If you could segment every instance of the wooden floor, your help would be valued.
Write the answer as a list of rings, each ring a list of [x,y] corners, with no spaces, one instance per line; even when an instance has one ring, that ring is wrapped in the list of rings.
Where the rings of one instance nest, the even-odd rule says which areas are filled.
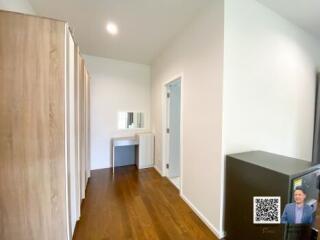
[[[86,198],[82,205],[82,216],[77,225],[73,240],[128,240],[132,239],[147,240],[159,239],[160,240],[194,240],[217,239],[211,232],[192,211],[179,196],[178,190],[167,179],[162,177],[152,168],[138,171],[135,166],[116,168],[116,173],[113,180],[110,169],[97,170],[93,171],[87,187]]]

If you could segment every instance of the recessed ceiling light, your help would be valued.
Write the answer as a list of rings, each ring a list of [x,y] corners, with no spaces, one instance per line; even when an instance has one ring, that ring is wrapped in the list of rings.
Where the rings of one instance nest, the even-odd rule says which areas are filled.
[[[106,27],[107,31],[112,35],[114,35],[118,34],[118,27],[115,23],[111,22],[109,22]]]

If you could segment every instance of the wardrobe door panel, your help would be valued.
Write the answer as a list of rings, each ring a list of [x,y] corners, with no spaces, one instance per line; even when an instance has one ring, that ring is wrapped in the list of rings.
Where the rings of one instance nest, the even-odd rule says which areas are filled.
[[[67,125],[68,155],[68,195],[69,213],[70,233],[70,237],[73,234],[78,216],[77,218],[78,193],[77,189],[79,184],[77,176],[77,155],[76,122],[76,98],[75,63],[75,46],[73,38],[68,29],[66,38],[67,50],[67,95],[68,99],[67,104],[67,108],[68,118]]]
[[[80,119],[80,84],[79,80],[80,76],[80,60],[79,47],[75,45],[75,99],[75,118],[76,116],[75,122],[76,128],[75,132],[76,144],[76,176],[77,186],[76,190],[77,200],[77,219],[81,218],[80,217],[81,209],[81,199],[82,201],[81,192],[82,194],[81,185],[81,147],[80,149],[81,144],[80,139],[81,139],[80,132],[81,134]]]
[[[86,159],[86,164],[87,178],[90,178],[91,172],[90,174],[91,169],[90,156],[91,155],[90,150],[90,111],[90,77],[87,71],[86,88],[86,127],[87,134],[86,139],[86,146],[87,150]]]
[[[86,149],[85,145],[86,143],[85,139],[86,135],[85,126],[85,66],[83,58],[80,55],[79,70],[79,122],[80,130],[79,134],[80,140],[80,167],[81,189],[81,198],[83,199],[85,198],[86,178]]]
[[[84,96],[85,106],[84,104],[85,110],[84,118],[85,124],[84,123],[85,127],[85,168],[86,172],[85,173],[86,183],[87,183],[90,176],[90,158],[89,153],[90,155],[89,146],[89,116],[90,112],[89,107],[89,75],[87,70],[85,67],[85,83]]]
[[[0,157],[0,239],[11,240],[23,239],[28,240],[40,239],[45,240],[67,239],[66,186],[65,151],[65,23],[48,19],[0,11]]]

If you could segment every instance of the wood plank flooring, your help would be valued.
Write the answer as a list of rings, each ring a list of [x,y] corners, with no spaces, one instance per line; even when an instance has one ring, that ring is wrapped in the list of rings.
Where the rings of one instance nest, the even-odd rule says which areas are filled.
[[[87,186],[86,197],[82,205],[82,216],[77,225],[74,236],[74,240],[152,240],[189,240],[194,240],[198,239],[205,240],[210,239],[217,240],[213,233],[208,229],[179,196],[178,191],[169,180],[160,176],[153,168],[138,171],[135,166],[118,167],[113,180],[111,169],[95,170],[91,172],[91,177]]]

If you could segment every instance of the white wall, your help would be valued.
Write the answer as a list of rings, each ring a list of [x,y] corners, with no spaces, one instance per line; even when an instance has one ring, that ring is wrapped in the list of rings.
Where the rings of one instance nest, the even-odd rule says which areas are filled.
[[[311,161],[313,130],[315,95],[315,72],[320,63],[320,41],[264,6],[254,0],[225,0],[225,43],[224,66],[223,130],[224,150],[226,154],[231,153],[255,150],[262,150]]]
[[[32,7],[28,0],[0,0],[0,9],[5,10],[11,11],[24,13],[29,14],[35,14],[35,12]]]
[[[150,66],[103,58],[85,55],[84,57],[91,77],[91,169],[107,168],[111,166],[111,138],[121,136],[133,136],[138,130],[118,130],[117,119],[118,115],[118,111],[140,111],[145,113],[145,118],[146,130],[150,130],[150,111],[151,89]]]
[[[212,0],[209,6],[183,31],[176,37],[152,64],[152,129],[156,136],[156,148],[155,155],[157,168],[162,169],[162,118],[161,113],[164,101],[162,98],[163,84],[183,72],[181,106],[183,111],[182,118],[183,125],[182,134],[182,167],[183,171],[182,182],[182,195],[196,210],[209,227],[219,235],[221,230],[220,221],[221,213],[220,208],[221,174],[222,116],[222,90],[223,68],[223,0]]]
[[[225,0],[225,45],[224,84],[224,129],[225,149],[226,153],[232,153],[258,149],[303,159],[310,161],[312,152],[315,91],[315,77],[316,69],[320,62],[320,42],[304,31],[254,0]]]

